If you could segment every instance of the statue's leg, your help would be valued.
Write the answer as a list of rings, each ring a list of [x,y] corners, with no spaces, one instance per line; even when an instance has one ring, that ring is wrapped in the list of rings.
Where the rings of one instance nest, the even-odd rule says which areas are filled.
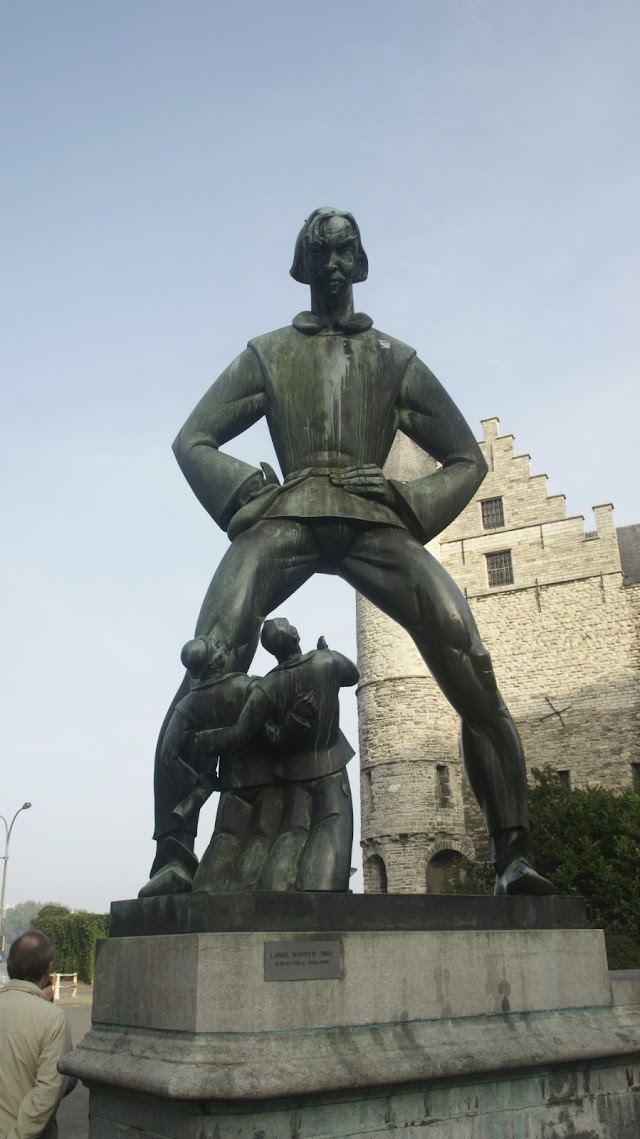
[[[295,520],[273,519],[260,522],[234,539],[215,572],[201,609],[195,634],[211,634],[230,649],[229,671],[243,671],[249,668],[257,645],[262,623],[268,614],[296,591],[314,573],[318,563],[317,547],[309,527]],[[194,814],[188,827],[178,830],[172,813],[182,796],[160,758],[163,737],[175,705],[189,691],[190,679],[187,673],[173,700],[162,725],[156,750],[154,784],[155,818],[154,838],[158,844],[150,881],[143,888],[141,896],[189,890],[197,862],[193,851],[199,813]]]
[[[230,651],[229,671],[247,671],[255,654],[262,624],[268,614],[286,601],[317,569],[319,557],[315,540],[309,526],[292,519],[265,519],[234,539],[214,575],[204,600],[196,626],[196,635],[210,635],[225,645]]]
[[[281,828],[270,850],[260,878],[258,889],[266,891],[291,891],[295,889],[298,876],[301,856],[308,838],[311,823],[312,801],[312,785],[304,783],[290,783],[285,786],[284,811]]]
[[[220,797],[213,836],[196,871],[193,883],[193,892],[223,892],[230,889],[230,881],[234,866],[249,833],[254,802],[257,792],[254,788],[247,792],[224,791]]]
[[[280,785],[272,785],[261,789],[254,802],[249,830],[235,863],[230,881],[230,890],[255,890],[262,874],[270,851],[280,828],[285,802],[285,789]]]
[[[551,893],[554,887],[530,868],[531,846],[529,831],[525,761],[518,732],[497,687],[490,656],[483,644],[465,597],[443,566],[404,530],[377,526],[357,536],[339,573],[408,631],[442,691],[462,719],[463,757],[467,776],[482,810],[492,842],[493,858],[498,878],[496,892]]]
[[[157,844],[155,857],[150,872],[150,881],[140,890],[139,897],[152,896],[189,891],[197,862],[194,852],[194,846],[197,827],[197,812],[185,826],[179,827],[172,813],[180,799],[181,795],[167,767],[160,758],[163,739],[176,705],[188,692],[190,687],[190,676],[186,674],[167,712],[161,728],[155,754],[154,781],[154,805],[155,817],[154,838]]]
[[[305,891],[336,891],[345,892],[349,889],[350,868],[353,839],[353,810],[349,781],[346,768],[318,780],[313,790],[310,834],[303,851],[296,888]]]

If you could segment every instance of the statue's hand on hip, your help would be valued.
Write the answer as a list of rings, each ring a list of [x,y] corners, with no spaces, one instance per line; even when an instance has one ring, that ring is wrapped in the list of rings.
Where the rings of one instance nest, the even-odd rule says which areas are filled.
[[[396,505],[396,498],[394,490],[384,475],[381,469],[374,464],[366,464],[358,467],[347,468],[343,471],[333,473],[330,477],[333,485],[339,486],[351,493],[366,498],[375,500],[392,508]]]
[[[311,692],[304,692],[297,696],[293,704],[293,713],[298,720],[306,726],[309,726],[318,708],[318,701],[315,695]]]
[[[239,534],[253,525],[260,520],[280,491],[280,484],[276,473],[268,463],[262,461],[261,465],[264,475],[263,479],[252,484],[248,500],[233,516],[227,528],[228,537],[232,540]]]
[[[191,732],[189,742],[187,756],[185,756],[192,767],[198,772],[203,772],[215,766],[215,761],[217,757],[217,750],[211,740],[212,732],[204,730]]]

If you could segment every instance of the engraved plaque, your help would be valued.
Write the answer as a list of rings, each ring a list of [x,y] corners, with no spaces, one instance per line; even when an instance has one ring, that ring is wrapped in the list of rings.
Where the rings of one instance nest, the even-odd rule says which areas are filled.
[[[342,942],[338,940],[325,941],[315,940],[285,941],[264,942],[264,981],[278,981],[332,979],[343,979],[342,954]]]

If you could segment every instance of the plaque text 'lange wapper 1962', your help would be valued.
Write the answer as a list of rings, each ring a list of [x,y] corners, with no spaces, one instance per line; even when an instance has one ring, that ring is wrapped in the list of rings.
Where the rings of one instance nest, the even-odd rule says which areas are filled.
[[[338,940],[324,941],[316,940],[282,941],[264,942],[264,981],[334,979],[343,979],[342,953],[342,942]]]

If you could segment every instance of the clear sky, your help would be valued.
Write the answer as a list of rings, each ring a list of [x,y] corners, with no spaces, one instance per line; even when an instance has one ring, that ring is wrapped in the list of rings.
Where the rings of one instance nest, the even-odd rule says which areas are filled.
[[[356,290],[356,306],[371,313],[378,327],[414,346],[443,382],[479,435],[481,418],[496,415],[575,514],[612,500],[618,525],[638,521],[638,266],[640,10],[635,0],[324,0],[323,4],[152,0],[5,0],[1,12],[3,211],[2,676],[0,813],[11,816],[26,798],[34,804],[15,824],[7,884],[7,903],[35,897],[103,911],[112,898],[133,897],[146,878],[152,856],[152,758],[157,730],[180,674],[179,656],[226,541],[193,497],[172,456],[169,443],[207,386],[252,336],[284,325],[308,303],[306,291],[288,277],[295,234],[312,208],[329,203],[353,211],[360,222],[371,278]],[[325,576],[306,586],[283,612],[298,624],[308,649],[323,632],[334,647],[355,654],[353,600],[347,585]],[[264,427],[258,426],[228,449],[254,461],[273,457]],[[355,696],[343,700],[345,729],[355,744]],[[213,824],[211,805],[201,824],[205,842]]]

